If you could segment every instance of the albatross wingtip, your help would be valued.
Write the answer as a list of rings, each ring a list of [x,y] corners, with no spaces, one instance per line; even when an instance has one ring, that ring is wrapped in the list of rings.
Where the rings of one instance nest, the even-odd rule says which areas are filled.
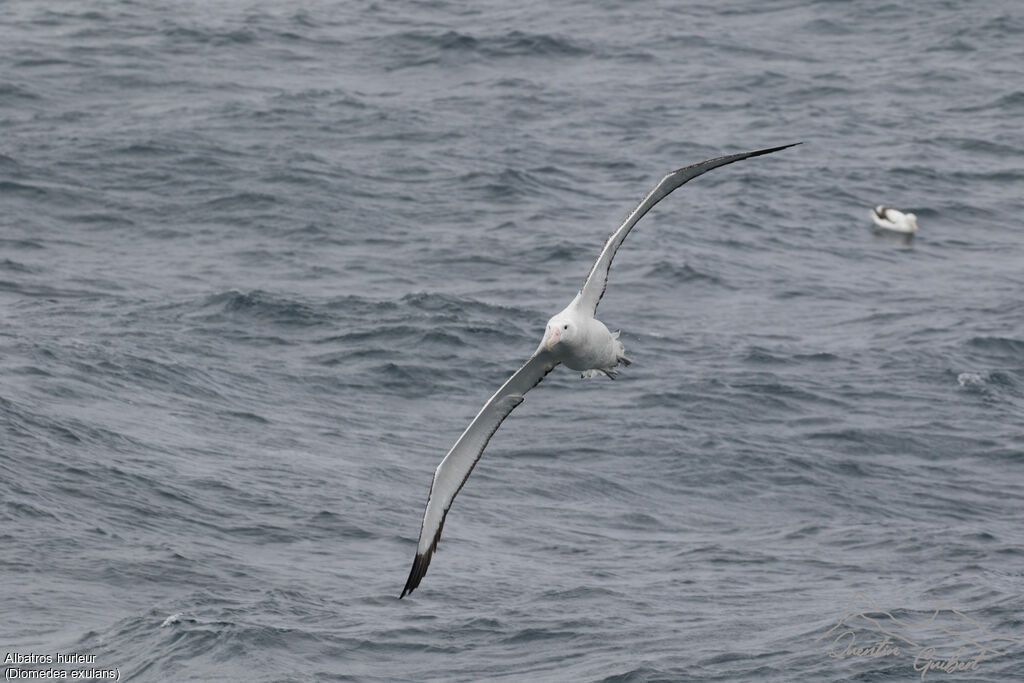
[[[753,155],[758,155],[771,153],[779,151],[796,146],[804,144],[802,140],[797,142],[760,150],[756,151]]]
[[[414,559],[413,565],[406,584],[399,599],[404,598],[407,594],[411,594],[417,588],[426,572],[429,565],[431,553],[422,554],[417,553]]]

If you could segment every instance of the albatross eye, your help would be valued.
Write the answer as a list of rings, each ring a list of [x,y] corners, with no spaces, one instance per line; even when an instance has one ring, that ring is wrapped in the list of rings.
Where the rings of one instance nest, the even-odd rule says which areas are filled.
[[[569,326],[570,325],[566,324],[563,327],[563,329],[567,330]]]

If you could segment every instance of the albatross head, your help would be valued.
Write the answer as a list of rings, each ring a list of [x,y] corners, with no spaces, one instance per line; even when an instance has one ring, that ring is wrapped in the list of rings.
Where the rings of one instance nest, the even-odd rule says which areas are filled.
[[[912,213],[906,213],[905,216],[905,223],[907,227],[910,232],[914,232],[918,231],[918,227],[916,221],[916,215]]]
[[[557,351],[559,346],[563,344],[571,344],[576,336],[576,327],[573,322],[566,317],[561,315],[556,315],[548,321],[543,341],[544,347],[549,351]]]

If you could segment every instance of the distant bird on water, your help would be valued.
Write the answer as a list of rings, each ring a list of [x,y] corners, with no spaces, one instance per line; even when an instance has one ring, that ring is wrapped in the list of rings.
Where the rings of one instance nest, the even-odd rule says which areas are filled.
[[[907,234],[917,233],[918,229],[916,221],[916,215],[912,213],[904,213],[884,205],[879,205],[872,210],[871,216],[875,224],[880,228],[896,232]]]
[[[615,379],[618,365],[630,365],[617,331],[613,333],[595,317],[596,309],[604,293],[612,260],[625,238],[640,219],[661,200],[683,184],[713,169],[752,157],[776,152],[795,145],[791,144],[777,147],[719,157],[677,170],[665,176],[608,239],[575,298],[560,312],[548,320],[543,338],[533,355],[501,387],[486,403],[435,470],[422,522],[413,565],[401,597],[415,590],[426,573],[439,540],[447,513],[455,497],[465,483],[490,439],[504,420],[524,399],[525,393],[535,386],[560,363],[589,377],[600,375]]]

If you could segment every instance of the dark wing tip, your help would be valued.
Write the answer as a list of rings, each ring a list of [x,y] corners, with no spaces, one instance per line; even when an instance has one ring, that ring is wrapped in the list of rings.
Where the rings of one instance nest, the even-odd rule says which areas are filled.
[[[670,173],[664,178],[662,182],[674,180],[665,194],[669,193],[681,185],[713,169],[739,161],[784,150],[805,143],[801,141],[784,145],[747,152],[726,155],[710,159],[678,169]]]
[[[400,599],[413,592],[418,586],[425,575],[431,559],[433,548],[425,554],[416,553],[409,577],[401,595]]]
[[[747,153],[741,153],[733,155],[728,155],[728,157],[736,157],[736,161],[777,152],[786,149],[803,144],[802,140],[801,142],[791,143],[784,145],[752,151]]]
[[[771,148],[763,149],[752,152],[749,156],[757,156],[761,155],[775,152],[795,146],[799,145],[804,144],[802,140],[801,142],[791,143]]]

